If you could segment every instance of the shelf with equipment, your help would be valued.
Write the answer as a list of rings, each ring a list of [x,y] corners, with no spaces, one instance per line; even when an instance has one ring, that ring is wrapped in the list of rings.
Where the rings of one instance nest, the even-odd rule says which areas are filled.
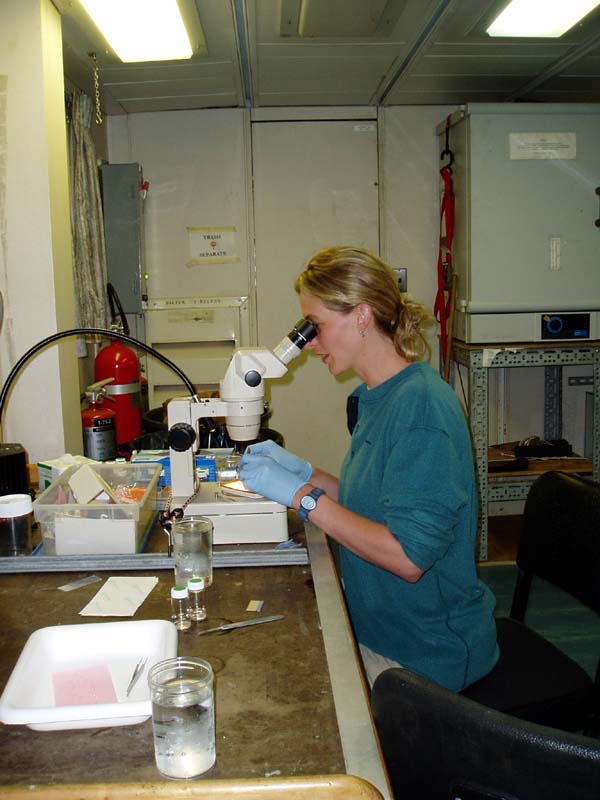
[[[600,480],[600,341],[536,343],[504,343],[468,344],[456,339],[453,343],[453,360],[468,370],[468,416],[474,448],[480,495],[479,560],[487,561],[488,539],[488,505],[489,501],[524,499],[531,484],[540,473],[554,469],[592,475],[594,480]],[[563,366],[587,365],[593,368],[593,435],[592,460],[577,457],[539,461],[526,470],[515,472],[489,472],[489,370],[517,367],[545,367],[544,406],[545,432],[550,431],[553,438],[559,438],[562,418],[561,374]]]

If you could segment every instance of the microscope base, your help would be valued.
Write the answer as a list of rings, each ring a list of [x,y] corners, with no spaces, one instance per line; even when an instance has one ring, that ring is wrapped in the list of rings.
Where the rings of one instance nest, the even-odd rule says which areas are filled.
[[[221,494],[219,483],[203,482],[197,495],[185,508],[185,517],[198,515],[208,517],[213,523],[213,544],[280,543],[288,540],[287,507],[265,498],[255,499],[239,498]],[[184,498],[172,498],[171,507],[176,507],[184,502]]]

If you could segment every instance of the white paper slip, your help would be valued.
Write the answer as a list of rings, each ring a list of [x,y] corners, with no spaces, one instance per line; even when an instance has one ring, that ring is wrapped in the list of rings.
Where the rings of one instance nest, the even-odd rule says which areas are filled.
[[[85,616],[114,616],[118,617],[133,616],[137,610],[158,582],[158,577],[110,577],[94,597],[78,614]]]

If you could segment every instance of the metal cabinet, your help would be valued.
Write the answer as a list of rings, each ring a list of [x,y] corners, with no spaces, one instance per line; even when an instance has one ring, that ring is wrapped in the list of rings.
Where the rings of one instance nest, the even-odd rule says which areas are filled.
[[[505,479],[499,482],[488,474],[489,422],[488,418],[489,400],[489,370],[510,367],[546,367],[549,374],[550,389],[544,398],[545,417],[551,424],[560,418],[560,393],[550,391],[552,383],[563,366],[580,365],[591,365],[593,369],[593,419],[592,476],[594,480],[600,480],[600,340],[577,344],[571,343],[553,343],[552,347],[541,344],[501,344],[471,345],[455,340],[453,347],[454,361],[468,369],[468,415],[475,454],[480,496],[479,560],[488,560],[488,503],[493,500],[524,499],[531,484],[539,473],[532,474],[530,478],[515,480]],[[557,439],[561,430],[556,430]]]
[[[105,164],[101,166],[103,208],[108,280],[116,290],[125,313],[140,314],[145,306],[146,294],[146,284],[144,268],[143,181],[142,169],[136,162],[125,164]]]

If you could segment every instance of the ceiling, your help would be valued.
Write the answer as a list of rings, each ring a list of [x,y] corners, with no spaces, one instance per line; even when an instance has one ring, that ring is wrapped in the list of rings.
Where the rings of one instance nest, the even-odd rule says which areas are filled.
[[[560,39],[491,39],[484,30],[507,0],[179,0],[197,12],[204,35],[205,47],[197,36],[197,54],[187,61],[123,64],[112,52],[76,0],[52,0],[62,16],[65,75],[80,89],[94,95],[91,52],[97,54],[102,110],[107,114],[206,108],[297,106],[374,106],[430,104],[460,104],[468,102],[600,102],[600,6]]]

